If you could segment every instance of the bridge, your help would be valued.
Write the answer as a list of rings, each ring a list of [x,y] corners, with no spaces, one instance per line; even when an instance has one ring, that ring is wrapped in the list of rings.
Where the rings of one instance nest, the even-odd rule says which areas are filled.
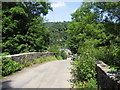
[[[2,84],[3,84],[3,88],[71,88],[71,84],[70,81],[71,77],[70,70],[71,65],[70,64],[71,61],[69,57],[67,60],[57,60],[43,64],[41,64],[33,65],[32,67],[24,68],[23,70],[19,71],[18,72],[13,74],[14,75],[9,76],[6,78],[4,78]]]

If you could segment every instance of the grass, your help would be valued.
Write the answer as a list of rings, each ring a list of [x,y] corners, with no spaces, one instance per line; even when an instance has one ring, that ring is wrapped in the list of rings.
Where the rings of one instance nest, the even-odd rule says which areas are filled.
[[[43,55],[45,56],[41,56],[40,58],[34,60],[33,63],[34,64],[42,64],[50,61],[57,60],[55,56],[49,56]]]

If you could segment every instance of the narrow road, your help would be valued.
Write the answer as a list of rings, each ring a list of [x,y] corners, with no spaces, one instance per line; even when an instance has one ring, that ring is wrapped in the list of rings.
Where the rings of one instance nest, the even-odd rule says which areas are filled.
[[[72,87],[70,85],[70,81],[69,81],[71,78],[70,69],[71,65],[70,64],[71,60],[69,59],[67,60],[60,60],[54,61],[39,65],[30,67],[28,68],[23,69],[23,70],[16,73],[12,75],[7,77],[8,78],[3,79],[2,86],[3,84],[3,88],[68,88]]]

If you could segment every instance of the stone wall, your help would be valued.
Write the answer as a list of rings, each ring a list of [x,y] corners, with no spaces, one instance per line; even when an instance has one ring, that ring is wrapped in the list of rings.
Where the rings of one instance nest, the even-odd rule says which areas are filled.
[[[29,61],[33,61],[35,59],[39,58],[44,55],[49,56],[51,56],[55,54],[51,52],[28,52],[30,53],[25,53],[19,54],[9,55],[5,56],[6,58],[9,57],[13,60],[14,60],[22,64],[23,63]]]
[[[98,61],[96,62],[97,66],[97,77],[98,85],[102,88],[100,89],[107,90],[120,90],[120,72],[114,71],[112,71],[108,68],[110,67],[101,61]]]

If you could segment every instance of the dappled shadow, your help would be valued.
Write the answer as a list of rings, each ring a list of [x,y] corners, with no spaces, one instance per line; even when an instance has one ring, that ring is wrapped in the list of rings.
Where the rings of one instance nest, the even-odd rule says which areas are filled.
[[[76,82],[76,78],[75,80],[74,75],[72,75],[73,71],[72,73],[72,68],[70,68],[70,70],[71,78],[67,81],[71,84],[71,88],[74,88],[74,83]]]
[[[3,81],[2,84],[2,90],[6,90],[12,88],[10,85],[11,80],[7,81]]]
[[[69,79],[68,82],[70,82],[71,86],[71,88],[74,88],[74,84],[76,80],[74,79]]]

